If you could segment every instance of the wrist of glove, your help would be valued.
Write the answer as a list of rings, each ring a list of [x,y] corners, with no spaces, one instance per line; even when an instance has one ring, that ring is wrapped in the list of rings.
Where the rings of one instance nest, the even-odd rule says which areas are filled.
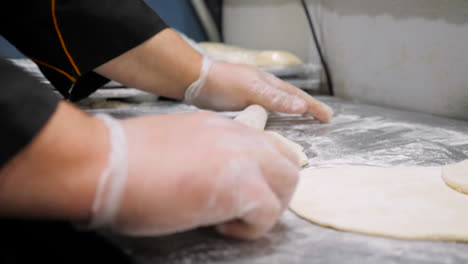
[[[208,76],[213,65],[213,61],[207,57],[205,56],[204,56],[200,73],[200,76],[198,80],[197,80],[188,87],[185,93],[185,97],[184,99],[186,103],[191,104],[195,104],[198,97],[199,99],[200,95],[200,94],[207,81]]]
[[[99,119],[105,124],[108,129],[111,148],[109,155],[109,164],[100,177],[98,184],[94,201],[92,205],[92,218],[90,224],[91,228],[111,227],[119,210],[123,194],[128,178],[128,158],[126,136],[120,122],[107,115],[98,115],[95,117]]]

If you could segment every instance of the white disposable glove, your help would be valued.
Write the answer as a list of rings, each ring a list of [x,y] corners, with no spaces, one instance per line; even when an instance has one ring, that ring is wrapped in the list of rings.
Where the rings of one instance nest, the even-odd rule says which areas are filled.
[[[254,67],[217,61],[213,61],[205,57],[203,63],[199,79],[189,86],[185,95],[185,101],[189,103],[205,109],[220,110],[239,110],[243,109],[249,105],[256,104],[260,105],[271,111],[276,112],[303,114],[309,114],[323,122],[328,122],[331,118],[333,114],[331,108],[315,99],[300,89],[279,79],[273,75],[262,71]]]
[[[215,225],[221,233],[240,238],[250,239],[259,237],[271,229],[289,202],[298,180],[298,161],[296,155],[278,141],[250,128],[231,120],[209,112],[193,114],[152,116],[120,121],[101,116],[109,128],[112,148],[109,168],[103,174],[97,190],[92,212],[91,226],[108,228],[117,232],[129,235],[150,236],[167,234],[204,226]]]

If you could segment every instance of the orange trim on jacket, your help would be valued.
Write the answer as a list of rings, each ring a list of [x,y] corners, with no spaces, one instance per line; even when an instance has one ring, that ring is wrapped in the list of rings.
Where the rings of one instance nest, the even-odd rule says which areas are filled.
[[[74,83],[77,81],[74,77],[62,70],[56,67],[44,62],[33,58],[28,56],[30,59],[37,63],[52,69],[64,75]]]
[[[51,6],[52,16],[55,28],[56,31],[60,41],[62,47],[65,53],[78,76],[81,76],[81,73],[74,61],[67,48],[66,47],[65,43],[59,28],[56,15],[55,13],[56,5],[56,0],[51,0]]]

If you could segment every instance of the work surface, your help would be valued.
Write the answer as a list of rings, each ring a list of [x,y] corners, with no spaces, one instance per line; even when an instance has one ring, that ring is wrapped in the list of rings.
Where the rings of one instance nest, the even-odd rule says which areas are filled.
[[[292,212],[287,212],[273,231],[261,240],[250,242],[229,239],[218,235],[208,228],[166,237],[138,239],[109,236],[113,241],[127,252],[136,262],[141,264],[166,263],[318,263],[468,263],[468,244],[452,242],[407,241],[376,237],[337,231],[312,224],[297,217]],[[310,118],[294,116],[272,115],[269,120],[267,129],[278,131],[303,146],[310,159],[310,167],[337,167],[347,165],[396,166],[436,166],[460,161],[468,158],[468,122],[447,119],[416,113],[401,111],[349,102],[334,98],[318,97],[332,106],[336,114],[334,120],[329,124],[321,124]],[[106,110],[91,110],[92,113],[106,112],[120,118],[150,114],[189,112],[198,111],[194,108],[177,103],[161,102],[153,106]],[[236,113],[223,113],[232,118]]]

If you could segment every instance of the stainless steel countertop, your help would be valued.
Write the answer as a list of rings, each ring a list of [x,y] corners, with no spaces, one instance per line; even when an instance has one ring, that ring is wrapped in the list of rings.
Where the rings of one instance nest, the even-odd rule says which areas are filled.
[[[218,235],[209,228],[158,238],[129,238],[106,235],[129,254],[139,264],[162,263],[312,263],[453,263],[468,263],[468,244],[452,242],[410,241],[370,236],[338,231],[312,224],[301,219],[288,211],[272,232],[262,239],[250,242],[233,240]],[[319,167],[335,167],[352,164],[379,166],[429,166],[442,165],[463,160],[468,158],[468,122],[356,103],[328,97],[318,97],[332,106],[336,113],[334,120],[329,124],[321,124],[310,118],[305,117],[281,115],[271,115],[268,124],[268,129],[278,131],[305,147],[310,160],[310,166]],[[91,113],[106,112],[120,118],[151,114],[155,114],[199,111],[195,108],[176,103],[160,102],[150,106],[100,110],[90,110]],[[233,117],[236,113],[223,113]]]

